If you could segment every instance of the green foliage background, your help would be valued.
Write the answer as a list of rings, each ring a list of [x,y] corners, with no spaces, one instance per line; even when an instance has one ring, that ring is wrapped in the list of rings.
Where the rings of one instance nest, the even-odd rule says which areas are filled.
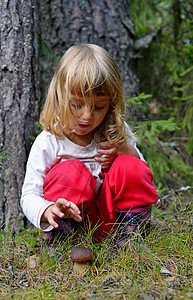
[[[130,1],[130,16],[135,26],[137,40],[153,32],[156,34],[151,44],[146,48],[140,48],[139,53],[140,59],[138,59],[137,64],[138,75],[140,79],[141,94],[136,98],[127,100],[130,103],[134,103],[142,108],[145,112],[145,121],[138,123],[137,133],[140,139],[139,144],[155,176],[155,181],[159,189],[163,189],[186,184],[191,186],[193,178],[193,69],[193,15],[192,2],[183,0],[160,0],[162,1],[150,0],[142,1],[138,0]]]

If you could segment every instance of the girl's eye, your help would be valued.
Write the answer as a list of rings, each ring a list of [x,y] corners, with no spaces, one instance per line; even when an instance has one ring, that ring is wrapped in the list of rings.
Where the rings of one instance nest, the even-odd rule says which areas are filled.
[[[97,110],[101,110],[104,109],[104,106],[98,107],[100,106],[95,106],[96,111]]]
[[[74,108],[77,109],[81,109],[82,105],[77,103],[73,103],[69,104]]]

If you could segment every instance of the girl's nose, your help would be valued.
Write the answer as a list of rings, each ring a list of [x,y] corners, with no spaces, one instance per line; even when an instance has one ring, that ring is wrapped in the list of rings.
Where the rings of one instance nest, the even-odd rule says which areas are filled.
[[[82,112],[81,118],[84,120],[89,120],[90,119],[92,115],[92,111],[91,108],[90,108],[86,106],[85,106]]]

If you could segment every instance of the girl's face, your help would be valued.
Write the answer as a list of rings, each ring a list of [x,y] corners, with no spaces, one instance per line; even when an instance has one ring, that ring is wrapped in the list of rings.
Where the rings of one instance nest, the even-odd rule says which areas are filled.
[[[86,96],[85,96],[84,100],[82,97],[78,96],[73,99],[70,100],[70,104],[71,110],[75,118],[70,118],[69,123],[70,131],[75,133],[76,135],[80,136],[84,136],[89,134],[90,133],[102,122],[106,115],[110,106],[110,97],[104,96],[94,96],[94,102],[92,97]]]

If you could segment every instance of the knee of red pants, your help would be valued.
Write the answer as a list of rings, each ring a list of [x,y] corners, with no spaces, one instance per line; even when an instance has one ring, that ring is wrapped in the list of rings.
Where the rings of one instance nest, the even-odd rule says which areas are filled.
[[[96,183],[94,178],[84,164],[84,163],[76,159],[72,159],[70,160],[61,162],[52,168],[47,175],[44,181],[44,199],[49,201],[56,202],[59,198],[63,198],[75,203],[80,208],[83,203],[88,204],[90,200],[94,201],[94,192],[96,188]]]
[[[134,180],[138,180],[138,179],[147,175],[148,175],[151,181],[153,181],[153,175],[147,164],[147,163],[132,155],[119,155],[114,161],[109,171],[109,174],[114,173],[114,177],[116,173],[117,176],[127,176],[134,181]]]
[[[132,208],[137,207],[147,206],[157,202],[158,195],[152,182],[153,180],[153,175],[147,164],[143,161],[131,155],[121,155],[115,159],[109,171],[105,175],[104,186],[108,186],[111,192],[112,201],[112,205],[115,210],[128,210]]]

